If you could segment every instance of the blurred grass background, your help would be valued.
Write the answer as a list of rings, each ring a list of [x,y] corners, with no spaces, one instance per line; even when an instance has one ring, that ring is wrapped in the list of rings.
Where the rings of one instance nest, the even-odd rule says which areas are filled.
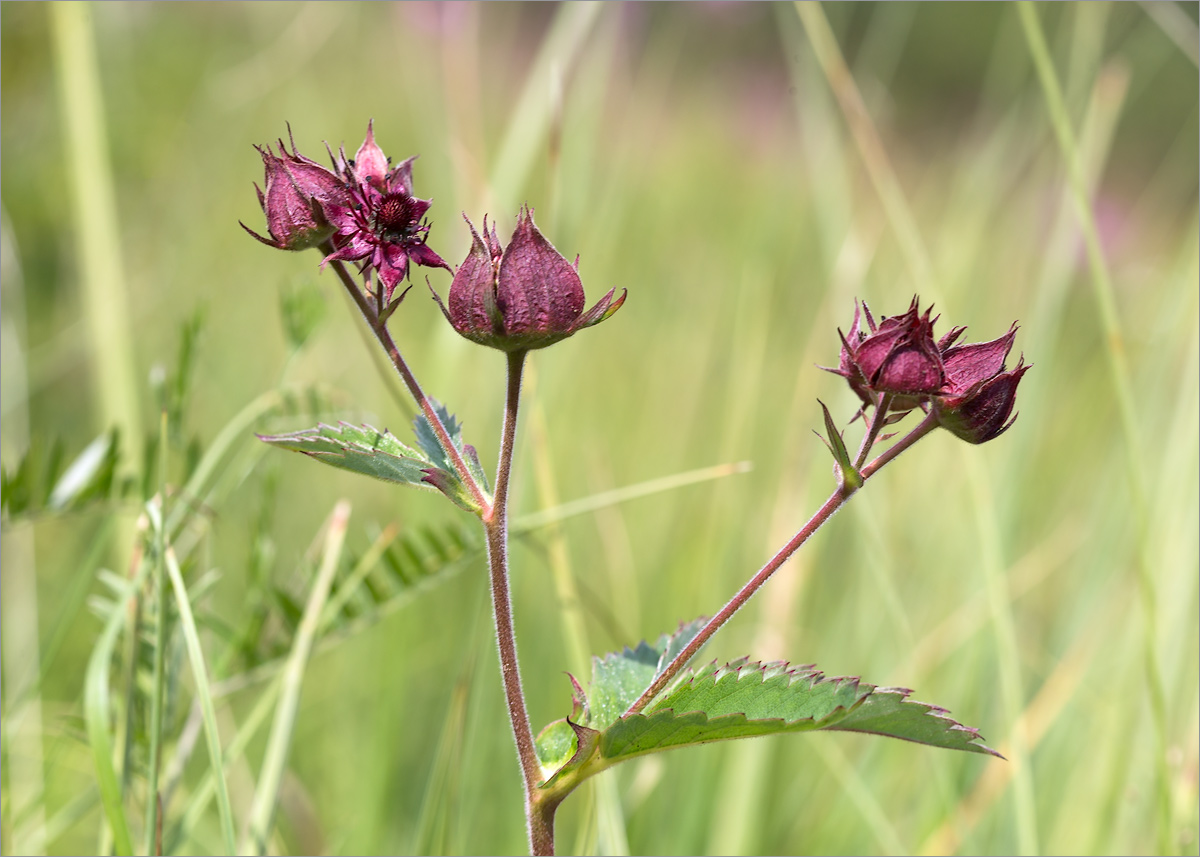
[[[367,421],[405,435],[408,416],[364,343],[356,316],[315,254],[272,253],[240,231],[263,226],[250,182],[263,180],[254,149],[293,129],[301,152],[322,159],[322,140],[356,149],[372,116],[380,145],[396,160],[417,153],[416,193],[434,200],[430,246],[457,263],[469,244],[458,214],[495,217],[505,238],[523,202],[564,255],[578,254],[590,302],[615,285],[631,293],[615,319],[534,358],[515,472],[514,516],[637,482],[726,462],[752,461],[750,472],[609,506],[516,542],[514,595],[526,690],[536,726],[566,714],[580,637],[598,654],[715,610],[809,515],[833,486],[816,397],[847,421],[856,405],[843,383],[814,367],[834,363],[857,296],[885,315],[902,311],[916,292],[977,342],[1022,324],[1016,345],[1035,366],[1021,386],[1016,427],[984,448],[935,434],[874,480],[709,647],[707,657],[783,658],[906,688],[980,730],[1007,763],[852,735],[788,736],[656,756],[618,768],[572,798],[559,815],[560,850],[598,853],[1197,853],[1198,745],[1198,44],[1196,4],[824,4],[261,4],[109,3],[85,6],[0,5],[3,238],[3,468],[12,474],[30,447],[60,441],[68,460],[115,423],[123,424],[125,493],[66,512],[7,513],[3,527],[4,853],[84,853],[108,846],[82,709],[84,670],[100,636],[104,568],[126,574],[141,497],[184,482],[199,455],[246,404],[273,388],[319,387],[318,418]],[[320,646],[308,664],[270,848],[291,853],[521,853],[525,847],[517,765],[503,711],[480,556],[468,545],[460,560],[441,562],[387,614]],[[224,462],[212,500],[182,497],[195,536],[188,581],[219,572],[195,598],[212,678],[237,677],[247,658],[221,660],[232,628],[277,635],[287,591],[303,605],[322,541],[317,533],[340,497],[351,503],[341,579],[376,540],[470,521],[447,504],[260,447],[247,426]],[[424,270],[391,329],[427,390],[452,406],[488,467],[494,467],[504,361],[457,338],[424,294]],[[223,850],[217,811],[195,802],[208,757],[197,749],[165,809],[168,828],[197,805],[194,823],[172,846],[185,854]],[[181,339],[198,317],[190,387],[179,386],[166,471],[150,468],[159,431],[154,378],[177,378]],[[167,650],[166,747],[175,747],[191,706],[191,679],[179,644]],[[226,769],[236,823],[245,824],[266,742],[264,728]],[[1030,13],[1045,41],[1072,139],[1065,149],[1031,51]],[[323,319],[301,350],[288,347],[279,294],[299,292]],[[216,701],[225,743],[252,718],[267,685],[259,681]],[[144,762],[133,761],[124,805],[137,831],[145,808]],[[256,431],[305,427],[316,419],[301,405],[253,423]],[[578,588],[581,626],[559,619],[564,580]],[[1072,205],[1070,158],[1089,202],[1082,222]],[[69,81],[92,80],[96,127]]]

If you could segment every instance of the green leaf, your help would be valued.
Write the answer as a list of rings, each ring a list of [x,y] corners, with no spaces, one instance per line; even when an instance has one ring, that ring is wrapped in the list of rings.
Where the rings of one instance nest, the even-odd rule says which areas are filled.
[[[462,455],[469,470],[479,485],[486,491],[490,490],[486,475],[483,470],[474,446],[464,443],[462,436],[462,426],[443,404],[430,397],[430,401],[443,425],[446,429],[455,448]],[[424,414],[419,414],[414,421],[414,430],[418,445],[435,467],[457,478],[453,464],[443,449],[431,424]]]
[[[424,414],[418,414],[414,421],[414,428],[417,444],[433,466],[452,472],[453,467],[430,422]],[[434,398],[430,397],[430,401],[456,449],[462,452],[462,427],[454,415],[449,413],[448,409]]]
[[[998,755],[995,751],[978,742],[978,731],[961,725],[947,716],[946,710],[907,699],[909,691],[901,688],[877,688],[853,678],[827,678],[811,666],[791,667],[784,662],[760,663],[735,662],[718,668],[714,665],[690,672],[676,687],[652,703],[644,713],[619,720],[604,730],[600,744],[600,755],[608,763],[651,752],[714,741],[764,735],[823,730],[870,732],[943,748]]]
[[[654,647],[642,640],[634,650],[626,647],[623,651],[593,658],[593,675],[586,703],[591,710],[586,725],[601,732],[614,722],[634,703],[671,661],[696,635],[708,621],[705,616],[681,626],[673,633],[661,635]]]
[[[827,438],[817,435],[825,444],[835,459],[839,476],[843,489],[856,490],[862,486],[864,480],[859,472],[854,468],[853,463],[842,436],[838,430],[827,407],[818,399],[823,412]]]
[[[543,777],[547,779],[566,764],[577,751],[576,733],[565,718],[550,723],[539,733],[535,741],[536,752],[543,769]]]
[[[594,659],[593,680],[588,700],[576,683],[573,715],[548,725],[537,738],[536,747],[545,778],[538,788],[566,794],[583,780],[619,762],[649,753],[718,741],[769,735],[827,730],[867,732],[944,748],[1000,756],[980,741],[978,731],[955,722],[942,708],[908,700],[909,691],[901,688],[878,688],[853,677],[826,677],[812,665],[794,667],[785,662],[749,662],[745,659],[686,670],[639,714],[622,714],[704,624],[703,618],[661,638],[655,647],[643,642],[636,648]]]
[[[108,497],[114,483],[115,472],[119,462],[119,430],[114,428],[97,437],[88,445],[56,481],[47,501],[47,506],[56,511],[80,504],[91,498]]]
[[[991,755],[1003,758],[998,752],[979,742],[980,736],[977,729],[961,725],[949,717],[946,709],[907,699],[911,691],[904,688],[876,688],[872,694],[857,708],[837,723],[826,727],[832,730],[860,732],[888,736],[933,746]]]
[[[848,712],[869,696],[873,688],[849,677],[828,679],[810,666],[792,667],[784,662],[760,663],[735,662],[718,668],[715,664],[689,673],[676,687],[651,704],[645,713],[618,720],[603,732],[600,754],[609,761],[676,747],[728,739],[822,729],[846,717]]]
[[[433,487],[425,480],[429,470],[435,466],[425,454],[404,444],[388,431],[379,431],[369,426],[356,427],[343,422],[337,427],[321,424],[314,428],[283,435],[270,436],[258,435],[261,440],[272,445],[299,452],[338,468],[371,476],[385,481],[425,488]]]

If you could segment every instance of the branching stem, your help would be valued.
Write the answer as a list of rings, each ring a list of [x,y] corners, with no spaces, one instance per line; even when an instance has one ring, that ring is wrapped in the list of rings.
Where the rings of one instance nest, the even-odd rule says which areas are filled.
[[[850,486],[839,486],[802,528],[753,576],[701,630],[655,679],[641,696],[629,707],[624,716],[642,712],[656,696],[661,693],[699,650],[762,586],[795,552],[814,533],[832,517],[858,489]],[[937,420],[930,414],[904,437],[860,470],[863,482],[937,426]],[[875,411],[858,457],[860,462],[865,459],[886,420],[887,407],[878,407]]]

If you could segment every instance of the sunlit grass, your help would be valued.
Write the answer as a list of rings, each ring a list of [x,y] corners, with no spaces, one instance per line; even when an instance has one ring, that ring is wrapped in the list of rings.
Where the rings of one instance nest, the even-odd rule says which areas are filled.
[[[999,5],[707,5],[109,4],[91,10],[118,218],[75,216],[48,6],[3,4],[3,468],[12,471],[31,439],[60,437],[72,457],[130,406],[98,355],[120,359],[83,284],[97,281],[82,234],[113,232],[121,254],[142,436],[158,436],[150,369],[174,366],[180,327],[201,307],[205,318],[192,387],[170,453],[167,530],[190,588],[213,568],[220,576],[195,605],[237,834],[244,833],[265,760],[285,649],[235,692],[227,635],[253,627],[264,652],[286,626],[268,582],[304,607],[320,558],[310,547],[339,498],[353,503],[339,581],[395,526],[399,540],[469,518],[431,495],[400,492],[262,446],[252,435],[341,417],[405,433],[407,420],[359,335],[358,320],[314,255],[273,253],[245,237],[236,220],[258,227],[259,144],[294,130],[300,150],[317,158],[323,139],[356,147],[371,116],[382,147],[396,159],[417,153],[416,193],[433,199],[431,246],[456,263],[469,243],[458,212],[495,217],[504,238],[525,201],[557,248],[579,264],[591,302],[615,285],[631,295],[613,320],[536,356],[514,474],[513,517],[706,466],[751,461],[753,470],[604,506],[514,542],[514,600],[525,683],[535,727],[567,714],[579,646],[603,653],[716,609],[808,516],[832,486],[831,464],[817,438],[819,397],[845,422],[857,406],[852,393],[817,365],[833,365],[857,296],[882,313],[902,312],[915,292],[979,341],[1021,324],[1016,346],[1034,366],[1021,385],[1019,421],[1005,437],[978,449],[936,433],[871,482],[712,644],[705,656],[781,658],[908,688],[980,730],[1008,763],[853,735],[789,736],[668,754],[627,764],[570,799],[559,816],[562,848],[650,853],[1196,853],[1198,743],[1198,401],[1197,99],[1195,6]],[[315,643],[294,713],[271,848],[289,852],[521,853],[525,846],[518,769],[503,708],[478,545],[465,544],[452,572],[417,578],[382,618]],[[4,851],[90,852],[106,843],[94,751],[85,728],[85,673],[104,626],[72,593],[87,585],[92,611],[117,603],[98,567],[125,578],[132,544],[112,544],[111,516],[137,517],[140,488],[123,502],[3,522]],[[495,467],[504,361],[451,332],[417,280],[391,328],[425,387],[460,415],[487,468]],[[167,846],[187,853],[225,850],[202,731],[176,780],[170,766],[196,693],[181,636],[170,651],[165,756]],[[315,283],[324,291],[324,322],[293,353],[278,311],[280,290]],[[133,754],[123,804],[135,849],[143,846],[146,759]],[[1062,103],[1055,106],[1029,48],[1029,13],[1041,27]],[[109,687],[119,742],[126,709],[119,641]],[[848,123],[846,90],[830,48],[844,58],[864,112]],[[399,578],[362,564],[361,578],[382,599]],[[190,439],[211,453],[184,485]],[[271,391],[320,386],[315,406]],[[123,472],[143,480],[141,448],[124,459]],[[331,598],[352,608],[365,602],[335,584]],[[1161,705],[1152,704],[1151,658],[1161,677]]]

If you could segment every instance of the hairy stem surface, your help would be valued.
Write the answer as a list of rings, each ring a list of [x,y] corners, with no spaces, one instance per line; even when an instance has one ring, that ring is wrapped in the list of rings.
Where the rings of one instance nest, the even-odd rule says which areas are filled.
[[[487,543],[493,609],[502,677],[510,721],[522,771],[525,790],[526,813],[531,852],[535,855],[554,854],[553,821],[555,807],[540,804],[536,799],[541,773],[521,684],[509,584],[507,549],[507,515],[508,491],[516,432],[522,375],[526,352],[519,351],[508,354],[508,377],[505,413],[494,499],[482,517]]]

